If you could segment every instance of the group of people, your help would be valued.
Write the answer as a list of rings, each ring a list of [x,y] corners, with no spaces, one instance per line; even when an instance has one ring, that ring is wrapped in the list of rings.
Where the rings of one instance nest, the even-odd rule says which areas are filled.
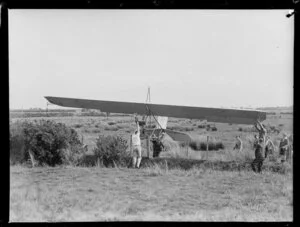
[[[258,131],[258,135],[254,135],[254,142],[255,158],[251,165],[253,171],[261,173],[264,160],[271,154],[275,151],[275,146],[269,136],[267,136],[267,131],[263,124],[256,122],[255,127]],[[140,134],[140,129],[139,122],[137,117],[135,117],[135,121],[137,128],[131,137],[133,156],[133,168],[139,168],[142,158],[142,152]],[[279,153],[282,163],[286,162],[286,158],[291,149],[291,146],[289,142],[288,135],[284,133],[279,145]],[[163,151],[164,147],[162,140],[164,136],[164,130],[162,130],[162,133],[157,136],[152,136],[151,140],[153,147],[153,157],[158,157],[161,151]],[[234,148],[240,151],[243,149],[243,143],[240,137],[241,136],[237,136],[237,142]]]
[[[267,158],[269,154],[272,154],[275,150],[275,146],[272,141],[270,137],[265,134],[267,134],[267,130],[265,129],[264,125],[259,122],[255,125],[255,126],[259,133],[259,136],[255,135],[254,147],[255,151],[255,158],[251,165],[254,172],[258,172],[261,173],[262,169],[263,161]],[[288,136],[286,133],[283,133],[283,137],[280,141],[279,148],[279,154],[282,164],[286,161],[287,154],[289,151],[290,146]]]
[[[251,165],[254,172],[261,172],[263,163],[266,158],[275,151],[275,146],[270,137],[268,136],[267,135],[267,131],[264,125],[259,122],[258,121],[256,125],[255,123],[255,128],[257,129],[258,133],[258,135],[254,135],[254,142],[255,158]],[[280,142],[279,147],[279,155],[282,163],[284,163],[289,156],[290,155],[291,146],[289,142],[288,135],[285,133],[283,133],[283,137]],[[236,136],[237,141],[233,149],[237,149],[242,152],[243,147],[243,143],[240,136]]]

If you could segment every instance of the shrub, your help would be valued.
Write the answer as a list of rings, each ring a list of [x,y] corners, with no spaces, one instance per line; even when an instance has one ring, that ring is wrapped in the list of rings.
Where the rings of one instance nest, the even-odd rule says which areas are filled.
[[[214,125],[211,129],[213,131],[217,131],[217,129]]]
[[[94,129],[93,128],[92,133],[100,133],[102,131],[99,129]]]
[[[187,131],[194,131],[194,128],[192,127],[185,127],[184,130]]]
[[[217,131],[217,129],[215,125],[212,125],[212,126],[208,124],[206,126],[206,130],[209,131]]]
[[[129,157],[129,153],[126,151],[128,147],[127,145],[127,141],[122,138],[122,137],[118,136],[114,136],[108,135],[109,136],[100,135],[97,140],[96,143],[96,147],[93,151],[95,156],[97,157],[104,166],[108,167],[116,165],[127,166],[128,164]]]
[[[16,139],[18,134],[13,130],[16,126],[11,125],[11,147],[10,153],[15,157],[14,153],[19,152],[21,158],[18,160],[21,162],[28,160],[28,151],[31,150],[33,154],[36,161],[40,164],[44,164],[52,166],[60,164],[68,163],[72,163],[79,158],[80,155],[84,153],[84,149],[82,148],[82,144],[76,131],[62,123],[56,123],[52,121],[41,120],[39,121],[18,123],[18,131],[19,135],[17,141]],[[12,148],[16,148],[17,144],[22,141],[22,148],[17,151]],[[12,135],[13,132],[16,135]]]
[[[13,123],[10,122],[10,163],[13,164],[21,163],[26,161],[29,157],[29,155],[25,153],[24,139],[24,135],[22,129],[22,124],[21,122],[17,122]]]
[[[269,126],[268,128],[267,126],[267,131],[270,133],[275,133],[279,134],[281,130],[281,129],[275,126]]]
[[[193,149],[194,150],[199,151],[203,150],[204,152],[207,148],[207,142],[194,140],[189,143],[189,147]],[[220,141],[209,141],[208,144],[208,150],[216,150],[223,149],[225,148],[224,144]]]
[[[205,124],[202,124],[198,125],[198,128],[206,128],[206,125]]]
[[[177,125],[173,125],[175,126],[168,126],[167,129],[178,131],[192,131],[195,129],[192,127]]]
[[[258,131],[254,128],[256,127],[250,126],[248,127],[240,127],[239,126],[238,131],[249,132],[256,132]]]
[[[119,127],[115,126],[110,126],[112,127],[106,126],[103,128],[108,131],[118,131],[119,129]]]
[[[83,159],[85,154],[87,150],[81,145],[83,144],[71,144],[68,149],[62,149],[63,163],[66,164],[77,166],[81,164],[82,160]]]

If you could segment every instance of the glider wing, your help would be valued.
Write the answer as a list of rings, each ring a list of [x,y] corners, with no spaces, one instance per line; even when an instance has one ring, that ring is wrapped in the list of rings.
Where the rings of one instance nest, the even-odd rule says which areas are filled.
[[[98,100],[76,99],[72,98],[52,97],[47,96],[46,98],[50,103],[55,104],[60,106],[78,108],[94,109],[98,109],[103,112],[118,113],[132,114],[136,113],[140,115],[147,115],[149,114],[157,116],[165,116],[177,118],[200,119],[202,120],[205,119],[210,122],[230,123],[239,124],[253,124],[258,121],[262,121],[266,119],[266,112],[253,110],[228,109],[186,106],[167,105],[138,103],[127,102],[105,101]]]

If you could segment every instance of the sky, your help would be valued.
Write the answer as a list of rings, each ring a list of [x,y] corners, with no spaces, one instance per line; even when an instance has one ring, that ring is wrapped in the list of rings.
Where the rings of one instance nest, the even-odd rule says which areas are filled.
[[[46,108],[46,100],[43,96],[51,96],[131,102],[145,102],[149,86],[151,90],[151,103],[175,105],[230,108],[235,107],[248,107],[293,106],[293,56],[294,34],[294,17],[286,18],[287,10],[9,10],[9,100],[11,109],[30,108]]]

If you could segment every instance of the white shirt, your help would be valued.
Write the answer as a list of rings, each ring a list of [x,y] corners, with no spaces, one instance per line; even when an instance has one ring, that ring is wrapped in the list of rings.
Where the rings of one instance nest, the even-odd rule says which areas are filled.
[[[135,132],[132,136],[132,145],[135,146],[140,146],[141,145],[140,136],[140,132],[139,125],[137,125],[137,131],[138,131],[136,135]]]
[[[132,137],[132,144],[133,146],[137,146],[141,145],[140,137],[140,133],[138,132],[137,134],[133,134]]]

